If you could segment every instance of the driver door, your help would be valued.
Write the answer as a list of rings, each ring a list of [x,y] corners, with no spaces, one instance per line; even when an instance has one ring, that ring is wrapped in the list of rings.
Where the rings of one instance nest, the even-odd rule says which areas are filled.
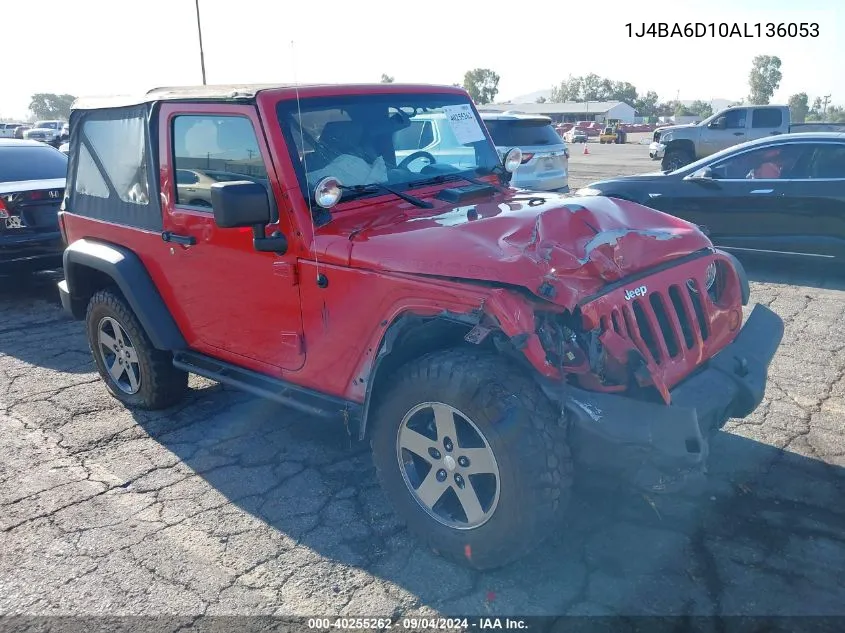
[[[799,235],[813,234],[819,221],[810,205],[802,208],[795,204],[796,190],[801,184],[794,178],[802,168],[807,146],[799,143],[781,145],[770,145],[748,151],[742,151],[711,165],[713,180],[685,180],[687,192],[694,193],[697,215],[709,230],[709,237],[718,246],[744,251],[790,251],[786,245]],[[762,178],[749,176],[770,160],[776,160],[780,168],[778,174]],[[777,159],[765,158],[775,147],[780,153]],[[681,200],[679,206],[691,201]]]
[[[297,283],[295,255],[290,251],[284,255],[255,251],[250,228],[222,229],[217,226],[209,202],[197,193],[193,176],[216,181],[227,175],[236,180],[251,180],[266,185],[272,206],[278,209],[279,223],[268,228],[292,235],[281,189],[255,108],[243,105],[170,103],[161,106],[160,146],[161,186],[164,203],[164,229],[178,238],[161,244],[161,255],[156,263],[160,267],[172,298],[167,302],[178,307],[174,315],[191,348],[216,358],[278,376],[281,370],[298,370],[304,363],[305,357],[299,288]]]
[[[748,140],[747,136],[749,123],[748,118],[749,111],[747,108],[728,110],[724,116],[717,119],[712,124],[725,119],[725,128],[709,127],[704,133],[700,144],[703,156],[708,156],[724,149]]]

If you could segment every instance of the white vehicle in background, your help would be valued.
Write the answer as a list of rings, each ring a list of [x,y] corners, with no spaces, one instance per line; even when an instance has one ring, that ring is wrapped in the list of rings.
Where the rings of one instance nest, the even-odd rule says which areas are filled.
[[[522,151],[523,159],[519,169],[513,175],[511,183],[515,187],[534,190],[568,192],[568,165],[569,153],[565,143],[556,132],[548,117],[522,114],[481,112],[481,116],[500,155],[504,156],[510,149],[517,147]],[[395,133],[393,138],[397,164],[417,174],[433,163],[432,158],[456,167],[473,166],[476,160],[474,147],[459,144],[444,113],[422,113],[411,118],[411,125]]]
[[[502,113],[481,112],[481,116],[499,153],[503,157],[511,148],[518,147],[522,153],[522,163],[514,173],[511,182],[513,187],[543,191],[569,192],[568,177],[569,152],[566,144],[553,127],[551,119],[545,116],[506,112]]]
[[[68,122],[61,120],[41,120],[35,122],[32,128],[26,131],[23,135],[25,139],[39,141],[56,146],[61,143],[63,130]]]
[[[17,128],[26,125],[23,123],[12,122],[10,123],[0,123],[0,138],[15,138],[15,132]]]

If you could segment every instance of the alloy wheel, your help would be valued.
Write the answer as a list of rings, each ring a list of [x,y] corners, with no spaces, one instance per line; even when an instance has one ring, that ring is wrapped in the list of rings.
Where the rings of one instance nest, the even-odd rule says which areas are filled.
[[[117,387],[126,394],[136,394],[140,388],[140,367],[137,352],[129,336],[120,324],[113,317],[105,317],[99,321],[97,332],[98,351],[110,376]]]
[[[500,490],[499,469],[491,446],[477,425],[467,416],[452,406],[437,402],[426,402],[416,406],[404,416],[397,434],[397,456],[404,481],[415,500],[433,519],[450,528],[465,530],[480,527],[492,517],[498,503]]]

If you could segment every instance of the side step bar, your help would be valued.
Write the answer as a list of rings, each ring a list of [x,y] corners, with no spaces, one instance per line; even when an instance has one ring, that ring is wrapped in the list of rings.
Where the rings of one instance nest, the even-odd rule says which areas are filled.
[[[263,398],[275,401],[307,414],[327,418],[340,418],[357,424],[360,420],[363,407],[360,404],[311,390],[256,372],[233,365],[198,353],[181,351],[174,354],[173,364],[176,368],[208,378]]]

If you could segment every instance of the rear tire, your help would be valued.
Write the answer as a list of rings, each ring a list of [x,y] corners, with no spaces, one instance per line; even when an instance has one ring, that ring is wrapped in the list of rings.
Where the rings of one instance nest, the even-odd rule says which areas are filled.
[[[188,387],[188,374],[172,365],[172,353],[155,349],[134,313],[122,297],[110,290],[100,290],[92,296],[87,306],[86,321],[89,345],[98,370],[110,393],[128,407],[153,410],[169,407],[183,399]]]
[[[374,409],[371,444],[380,483],[398,514],[418,538],[446,558],[480,570],[500,567],[521,557],[542,542],[556,528],[569,500],[572,482],[572,458],[560,414],[532,380],[497,356],[475,350],[457,349],[431,353],[401,368]]]

